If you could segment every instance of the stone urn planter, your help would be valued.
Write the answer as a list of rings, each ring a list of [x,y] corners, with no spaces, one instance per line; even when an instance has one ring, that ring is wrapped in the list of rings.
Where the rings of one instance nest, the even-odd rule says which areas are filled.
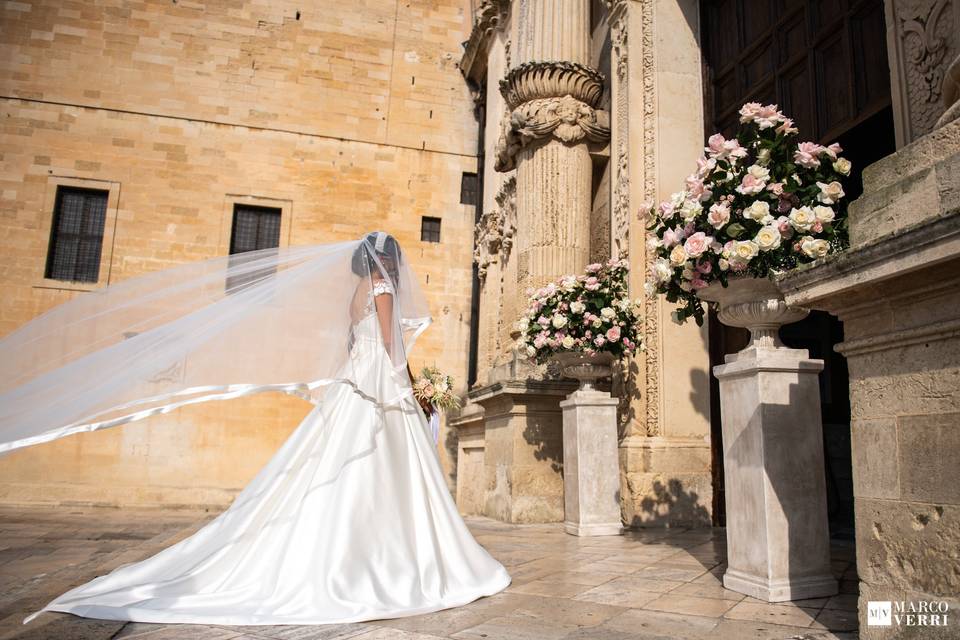
[[[778,336],[780,326],[806,318],[808,310],[787,305],[771,279],[743,277],[731,279],[726,289],[717,281],[697,294],[701,299],[718,303],[721,323],[751,330],[751,342],[740,352],[726,356],[726,363],[712,368],[719,381],[726,498],[728,565],[723,581],[726,588],[771,602],[830,596],[837,593],[837,583],[831,572],[818,376],[824,361],[810,359],[807,350],[786,348]]]
[[[618,399],[594,387],[596,380],[610,376],[615,358],[611,353],[600,353],[589,356],[581,353],[570,352],[557,354],[555,358],[564,375],[580,381],[580,387],[560,403],[563,416],[564,529],[569,534],[581,536],[617,535],[622,533],[619,488],[620,484],[617,421]]]
[[[610,377],[612,373],[612,365],[615,357],[610,353],[604,352],[588,355],[577,352],[563,352],[556,354],[555,359],[560,367],[563,375],[578,380],[580,384],[578,391],[595,391],[594,383],[599,379]]]
[[[697,295],[703,300],[717,303],[719,307],[718,318],[725,325],[750,329],[751,341],[743,351],[759,349],[773,349],[784,348],[779,336],[779,328],[784,325],[800,321],[808,315],[809,311],[802,308],[788,306],[773,282],[768,278],[738,277],[729,279],[727,288],[719,282],[711,283],[708,287],[699,291]]]

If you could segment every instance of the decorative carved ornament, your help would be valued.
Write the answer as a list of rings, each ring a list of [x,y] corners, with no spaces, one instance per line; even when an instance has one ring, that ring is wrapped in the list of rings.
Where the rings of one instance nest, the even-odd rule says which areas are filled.
[[[511,171],[515,166],[516,153],[522,148],[552,136],[570,145],[583,141],[602,142],[608,139],[610,133],[608,114],[595,108],[602,96],[603,86],[603,75],[586,66],[570,62],[529,62],[512,69],[499,85],[509,108],[501,124],[501,135],[497,145],[495,167],[497,171]]]
[[[482,70],[486,68],[486,58],[493,33],[502,26],[509,11],[510,0],[481,0],[474,16],[474,23],[469,38],[464,44],[464,52],[459,65],[464,76],[478,82],[481,80]]]
[[[654,19],[652,2],[644,2],[639,4],[641,12],[640,47],[642,52],[640,63],[642,85],[640,89],[642,97],[643,178],[642,197],[644,201],[652,202],[656,200],[656,98],[654,44]],[[660,396],[660,328],[659,323],[660,297],[648,297],[645,304],[644,319],[644,361],[646,430],[648,437],[661,435]],[[649,264],[654,255],[651,251],[646,260]],[[642,265],[645,273],[647,265]]]
[[[943,95],[943,102],[946,109],[937,122],[935,127],[941,127],[954,120],[960,118],[960,56],[957,56],[949,66],[945,74],[942,91]]]
[[[498,262],[505,263],[509,256],[513,244],[516,227],[516,178],[512,176],[503,182],[495,198],[497,204],[496,208],[484,213],[475,228],[474,248],[474,260],[478,266],[478,274],[481,284],[485,282],[488,269],[490,265]]]
[[[960,36],[957,32],[956,7],[950,6],[958,0],[904,0],[893,4],[898,41],[899,79],[905,102],[907,142],[929,132],[936,127],[942,114],[941,98],[950,81],[948,67],[952,59],[960,53]]]

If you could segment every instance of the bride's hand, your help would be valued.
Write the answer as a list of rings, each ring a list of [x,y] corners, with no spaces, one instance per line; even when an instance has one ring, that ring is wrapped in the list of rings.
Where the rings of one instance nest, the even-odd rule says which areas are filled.
[[[433,412],[433,408],[429,401],[422,399],[418,398],[417,400],[420,406],[423,410],[427,418],[430,418]]]

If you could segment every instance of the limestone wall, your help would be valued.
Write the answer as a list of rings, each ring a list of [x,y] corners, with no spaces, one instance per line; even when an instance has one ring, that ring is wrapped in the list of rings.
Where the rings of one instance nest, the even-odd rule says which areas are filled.
[[[0,150],[0,335],[91,286],[43,279],[56,185],[105,188],[110,194],[99,285],[178,263],[228,253],[233,202],[262,204],[282,208],[281,245],[345,240],[377,227],[394,233],[408,252],[429,297],[435,324],[418,342],[412,364],[436,364],[466,384],[474,207],[460,204],[461,173],[475,171],[476,128],[470,96],[455,65],[470,23],[467,3],[457,0],[312,4],[257,1],[234,3],[148,0],[136,3],[48,1],[7,3],[0,7]],[[273,396],[194,408],[108,432],[76,436],[11,455],[0,464],[0,500],[10,502],[75,501],[109,503],[223,504],[250,479],[310,407],[301,401]],[[442,218],[442,243],[420,243],[421,215]],[[450,451],[440,453],[451,475]]]

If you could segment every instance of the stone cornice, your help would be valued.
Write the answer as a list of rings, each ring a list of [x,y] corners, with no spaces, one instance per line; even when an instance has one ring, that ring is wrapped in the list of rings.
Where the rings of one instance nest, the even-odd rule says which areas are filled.
[[[478,84],[482,81],[487,65],[487,57],[493,34],[502,24],[509,10],[510,0],[481,0],[475,16],[474,23],[469,38],[464,44],[464,52],[461,58],[460,67],[462,74],[468,79]]]
[[[861,288],[952,260],[960,260],[960,211],[931,222],[926,222],[906,230],[888,235],[870,244],[829,257],[821,261],[786,273],[775,279],[788,304],[817,308],[839,313],[854,302],[849,293]]]
[[[570,96],[592,107],[598,106],[603,90],[604,77],[600,72],[579,63],[563,61],[546,61],[542,62],[527,62],[511,69],[505,78],[500,81],[500,89],[510,109],[515,109],[528,102],[535,100]]]

